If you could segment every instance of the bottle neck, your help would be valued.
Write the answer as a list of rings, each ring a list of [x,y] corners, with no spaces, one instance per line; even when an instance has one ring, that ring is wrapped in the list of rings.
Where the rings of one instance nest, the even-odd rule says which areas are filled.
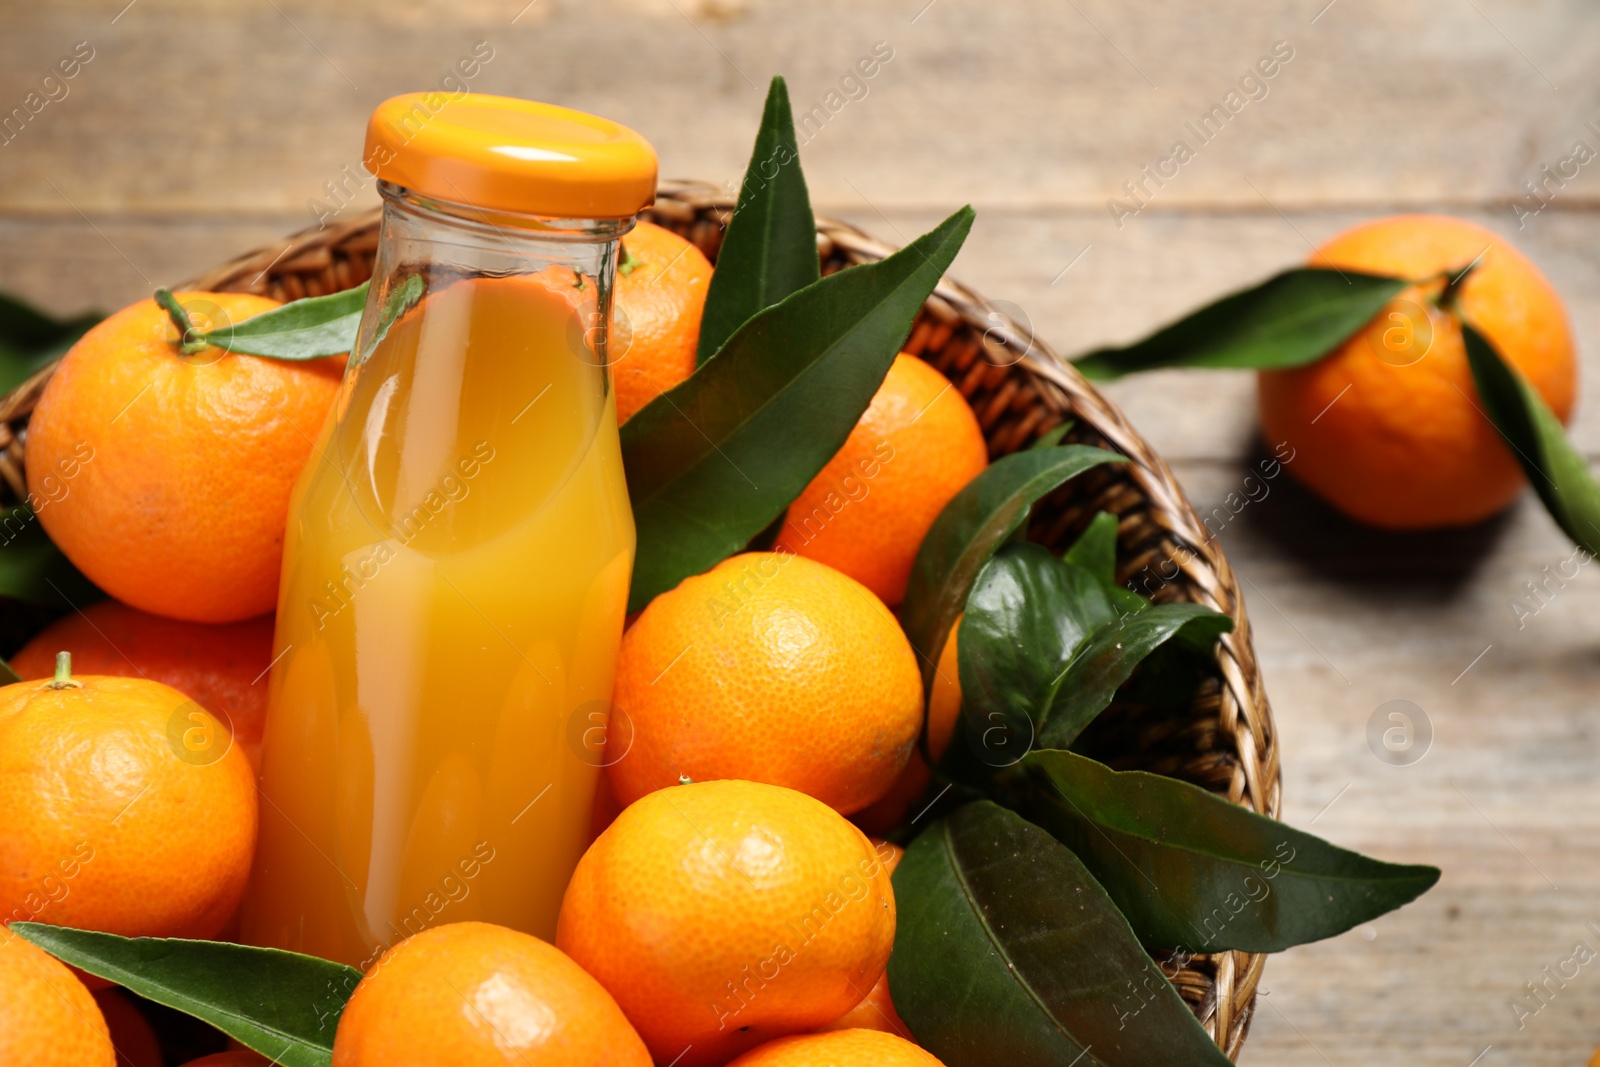
[[[379,181],[378,186],[387,214],[402,217],[415,226],[437,228],[441,234],[452,233],[466,240],[476,239],[492,244],[514,244],[519,241],[614,243],[634,227],[635,218],[605,219],[568,218],[517,213],[485,208],[470,203],[436,199],[387,181]]]

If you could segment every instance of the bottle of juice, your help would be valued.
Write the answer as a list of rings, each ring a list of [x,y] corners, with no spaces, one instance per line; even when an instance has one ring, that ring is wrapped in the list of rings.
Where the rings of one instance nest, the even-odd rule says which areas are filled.
[[[615,122],[526,100],[431,93],[396,97],[379,106],[369,125],[366,158],[379,179],[384,208],[373,283],[341,393],[291,500],[262,758],[260,846],[242,923],[246,940],[362,965],[420,929],[461,920],[495,921],[551,940],[565,884],[586,844],[635,546],[607,365],[606,332],[618,242],[654,196],[657,162],[649,143]]]

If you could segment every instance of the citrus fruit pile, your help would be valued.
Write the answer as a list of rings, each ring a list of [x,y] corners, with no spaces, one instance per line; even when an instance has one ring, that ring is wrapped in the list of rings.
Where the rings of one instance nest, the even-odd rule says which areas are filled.
[[[338,1024],[334,1064],[537,1062],[555,1064],[928,1064],[892,1004],[884,973],[896,926],[890,874],[901,849],[869,838],[847,819],[897,790],[909,804],[930,779],[915,751],[925,712],[919,663],[895,616],[920,540],[946,503],[988,464],[986,446],[971,408],[935,369],[902,354],[844,445],[799,497],[771,552],[740,553],[652,601],[625,634],[617,671],[617,705],[627,709],[632,751],[609,768],[621,814],[599,833],[570,883],[555,946],[505,928],[470,922],[437,927],[391,948],[356,989]],[[38,517],[67,556],[113,597],[71,612],[33,638],[10,662],[26,681],[0,689],[0,900],[8,918],[136,936],[225,938],[249,875],[257,815],[253,773],[264,720],[277,574],[289,493],[332,401],[342,359],[292,363],[208,348],[184,353],[177,326],[153,299],[122,311],[91,330],[65,358],[32,417],[28,471],[43,495],[46,477],[65,484]],[[619,417],[627,416],[691,374],[710,265],[696,247],[643,221],[626,240],[617,284]],[[140,1017],[104,980],[73,971],[9,932],[0,948],[0,1061],[97,1064],[149,1040],[110,1016]],[[264,298],[182,292],[175,297],[194,321],[252,315],[275,305]],[[258,1062],[244,1050],[195,1062]]]
[[[850,387],[857,396],[818,442],[785,425],[768,447],[805,471],[765,513],[713,499],[696,483],[667,512],[687,530],[670,574],[656,558],[634,571],[635,611],[620,639],[602,793],[588,846],[566,886],[553,942],[477,920],[435,924],[387,948],[364,969],[231,944],[258,834],[256,767],[290,494],[336,399],[344,354],[276,358],[233,352],[201,335],[277,307],[264,297],[163,291],[92,328],[63,359],[33,413],[27,440],[30,499],[48,536],[110,599],[67,613],[12,657],[20,681],[0,688],[0,908],[10,929],[0,932],[0,1063],[107,1065],[163,1055],[127,988],[182,1008],[247,1044],[193,1063],[263,1063],[293,1047],[300,1062],[379,1067],[403,1063],[820,1067],[1066,1062],[1223,1064],[1222,1052],[1150,957],[1273,951],[1344,932],[1427,891],[1439,872],[1351,854],[1177,779],[1100,764],[1080,737],[1132,685],[1142,704],[1187,709],[1233,619],[1194,603],[1154,603],[1119,583],[1117,516],[1086,516],[1063,553],[1027,541],[1029,508],[1081,472],[1124,458],[1050,433],[1033,448],[994,459],[968,400],[936,367],[898,349],[971,222],[966,212],[884,262],[819,278],[813,219],[796,169],[755,191],[790,202],[789,291],[755,304],[708,360],[701,328],[727,321],[740,281],[675,232],[642,221],[621,243],[610,349],[626,460],[711,390],[753,389],[740,359],[794,364],[725,434],[730,447],[767,406],[815,407]],[[1557,300],[1526,260],[1458,223],[1407,218],[1335,239],[1317,262],[1413,278],[1373,322],[1416,308],[1429,341],[1410,378],[1356,334],[1312,364],[1262,374],[1263,425],[1295,443],[1297,475],[1355,516],[1400,527],[1474,520],[1507,503],[1519,474],[1448,389],[1472,406],[1462,313],[1468,313],[1563,418],[1572,399],[1571,341]],[[312,977],[255,997],[221,986],[268,966]],[[758,148],[794,142],[778,81]],[[643,560],[663,528],[629,469]],[[731,514],[737,534],[709,552],[692,540]],[[753,254],[735,213],[719,264]],[[1272,906],[1232,909],[1232,886],[1254,882]],[[860,333],[835,339],[850,286]],[[1468,253],[1489,254],[1471,277],[1452,273]],[[196,939],[148,949],[144,937]]]

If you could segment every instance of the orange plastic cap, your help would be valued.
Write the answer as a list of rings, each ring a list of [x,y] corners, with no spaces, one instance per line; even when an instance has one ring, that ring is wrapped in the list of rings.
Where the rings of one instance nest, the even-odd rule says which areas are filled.
[[[506,97],[436,91],[400,95],[380,103],[369,120],[364,161],[367,169],[381,178],[428,197],[490,210],[566,218],[621,218],[633,216],[654,201],[658,164],[654,148],[638,133],[613,121],[554,105]]]

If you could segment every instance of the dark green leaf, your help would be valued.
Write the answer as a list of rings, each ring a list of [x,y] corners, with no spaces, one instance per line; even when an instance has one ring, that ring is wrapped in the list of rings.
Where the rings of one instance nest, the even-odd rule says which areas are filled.
[[[962,610],[975,577],[992,555],[1026,519],[1033,503],[1078,474],[1102,463],[1124,461],[1118,454],[1080,444],[1025,450],[996,460],[952,498],[934,522],[919,547],[901,610],[902,625],[922,661],[925,686],[931,686],[934,671],[953,623]]]
[[[1149,606],[1148,600],[1116,582],[1116,556],[1118,521],[1115,515],[1108,512],[1099,512],[1072,547],[1062,556],[1065,560],[1085,568],[1105,587],[1115,606],[1124,612],[1140,611]]]
[[[1042,433],[1039,437],[1030,447],[1035,449],[1052,447],[1060,445],[1065,436],[1074,428],[1076,420],[1069,419]]]
[[[1155,963],[1143,952],[1125,920],[1083,864],[1044,831],[991,802],[983,801],[959,809],[914,840],[893,875],[898,924],[888,972],[896,1007],[921,1045],[950,1067],[1223,1067],[1229,1065]]]
[[[1065,748],[1109,703],[1136,666],[1151,652],[1176,636],[1197,648],[1207,648],[1233,624],[1230,618],[1195,604],[1147,605],[1136,611],[1123,610],[1094,573],[1066,559],[1056,559],[1039,545],[1019,544],[1003,548],[981,571],[968,597],[960,628],[959,665],[967,746],[973,756],[992,768],[1008,766],[1030,747]],[[952,745],[944,767],[954,776],[963,769],[961,746]]]
[[[708,361],[746,320],[819,279],[816,227],[799,158],[789,98],[783,77],[772,78],[761,123],[733,215],[729,222],[708,290],[699,336],[697,366]]]
[[[1304,267],[1287,270],[1250,289],[1231,294],[1167,326],[1133,345],[1097,349],[1075,359],[1073,364],[1090,379],[1112,379],[1128,373],[1164,367],[1288,368],[1315,362],[1359,330],[1408,284],[1405,280],[1334,269]]]
[[[89,329],[102,319],[101,315],[93,313],[62,320],[52,318],[16,298],[0,293],[0,393],[9,391],[61,355]]]
[[[34,513],[25,505],[16,505],[0,515],[0,596],[48,607],[78,606],[103,598],[104,594],[76,569],[49,538]]]
[[[288,360],[306,360],[348,353],[353,350],[370,283],[363,283],[355,288],[324,296],[296,300],[234,324],[225,325],[199,335],[209,344],[235,352]]]
[[[962,208],[934,230],[884,260],[841,271],[798,291],[741,326],[710,362],[628,420],[621,429],[624,462],[639,540],[628,610],[637,610],[684,578],[701,573],[743,547],[779,515],[841,447],[884,378],[917,313],[964,240],[974,218],[971,208]]]
[[[1348,851],[1241,807],[1188,783],[1139,771],[1117,772],[1083,756],[1064,751],[1036,751],[1022,763],[1033,788],[1028,813],[1079,856],[1122,911],[1143,943],[1150,947],[1205,954],[1230,949],[1268,953],[1333,936],[1409,903],[1433,886],[1441,873],[1434,867],[1390,864]]]
[[[1012,765],[1033,747],[1065,666],[1089,636],[1115,624],[1117,613],[1101,583],[1084,568],[1055,559],[1040,544],[1022,543],[1004,547],[981,571],[969,594],[959,630],[958,659],[963,708],[962,732],[940,763],[947,773],[971,781],[966,759],[971,755],[993,769]]]
[[[1061,749],[1067,746],[1110,704],[1117,691],[1144,659],[1174,637],[1189,647],[1209,649],[1220,635],[1232,629],[1232,618],[1194,603],[1155,604],[1138,613],[1119,613],[1118,619],[1095,630],[1077,650],[1057,681],[1038,736],[1040,747]]]
[[[1562,424],[1527,380],[1504,361],[1489,341],[1470,324],[1461,324],[1466,354],[1484,410],[1522,466],[1535,491],[1561,529],[1590,554],[1600,553],[1600,491],[1582,455],[1568,443]]]
[[[34,923],[11,923],[10,929],[67,963],[118,984],[143,997],[199,1018],[284,1067],[329,1067],[338,1016],[362,975],[352,967],[317,958],[278,950],[218,942],[126,937]]]

